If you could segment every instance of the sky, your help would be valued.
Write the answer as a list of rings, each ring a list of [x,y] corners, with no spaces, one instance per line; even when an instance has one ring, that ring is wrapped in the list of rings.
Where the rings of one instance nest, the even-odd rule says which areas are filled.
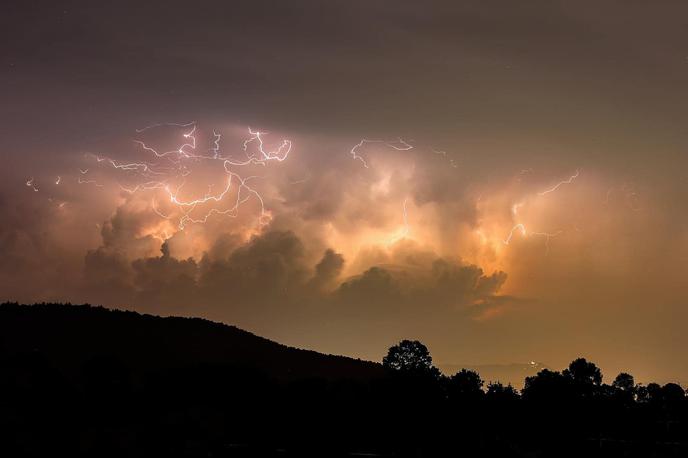
[[[580,355],[596,362],[610,380],[622,369],[643,380],[688,382],[685,269],[688,262],[687,146],[688,142],[688,4],[680,1],[356,1],[169,1],[161,2],[8,2],[0,18],[0,155],[0,300],[87,302],[163,315],[199,316],[232,324],[289,345],[377,360],[400,338],[420,339],[439,363],[472,365],[538,362],[559,369]]]

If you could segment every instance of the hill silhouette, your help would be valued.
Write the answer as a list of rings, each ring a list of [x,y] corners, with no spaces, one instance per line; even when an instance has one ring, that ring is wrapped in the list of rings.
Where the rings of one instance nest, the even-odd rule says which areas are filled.
[[[161,317],[86,305],[38,304],[26,306],[6,302],[0,306],[0,349],[7,355],[39,351],[66,375],[75,375],[85,363],[97,356],[108,356],[125,362],[131,371],[143,372],[205,364],[228,364],[250,367],[277,379],[321,378],[330,379],[365,379],[382,376],[382,366],[377,363],[293,348],[271,341],[235,327],[198,318]]]
[[[0,457],[56,456],[141,457],[156,456],[305,457],[381,456],[416,457],[471,456],[530,457],[688,457],[688,395],[678,383],[638,385],[630,373],[619,373],[610,384],[604,383],[602,371],[592,362],[579,357],[561,371],[538,367],[538,373],[526,376],[522,391],[497,382],[486,383],[477,371],[463,368],[448,377],[436,367],[426,346],[418,341],[404,340],[390,347],[381,364],[287,347],[230,326],[199,319],[158,317],[83,305],[40,304],[29,306],[7,303],[0,306]]]

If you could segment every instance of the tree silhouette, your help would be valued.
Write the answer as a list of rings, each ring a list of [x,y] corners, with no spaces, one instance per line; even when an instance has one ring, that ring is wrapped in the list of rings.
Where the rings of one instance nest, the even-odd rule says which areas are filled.
[[[526,377],[522,394],[526,400],[541,401],[548,401],[560,399],[570,393],[570,378],[565,376],[560,372],[543,369],[534,376]]]
[[[647,386],[641,388],[638,393],[639,401],[648,403],[653,404],[659,404],[661,401],[661,386],[658,384],[653,382],[648,384]]]
[[[599,368],[593,363],[588,361],[584,358],[578,358],[570,363],[569,367],[562,372],[564,376],[569,377],[578,384],[587,385],[600,385],[602,381],[602,374]]]
[[[685,392],[681,386],[675,383],[668,383],[661,387],[661,392],[662,400],[666,403],[674,403],[678,404],[685,400]]]
[[[486,398],[498,402],[508,402],[516,400],[519,398],[519,394],[517,390],[510,384],[506,386],[499,382],[492,382],[487,385]]]
[[[383,359],[382,363],[385,368],[403,373],[414,374],[433,374],[438,373],[437,369],[432,366],[432,358],[426,346],[417,340],[402,340],[400,343],[389,348],[388,353]]]
[[[475,400],[481,398],[484,394],[482,387],[484,383],[477,372],[465,369],[461,369],[461,370],[449,378],[447,385],[448,385],[448,395],[450,399],[461,400]]]
[[[636,386],[635,384],[634,377],[630,374],[623,372],[618,374],[614,381],[612,382],[612,386],[617,389],[625,392],[633,394],[635,391]]]

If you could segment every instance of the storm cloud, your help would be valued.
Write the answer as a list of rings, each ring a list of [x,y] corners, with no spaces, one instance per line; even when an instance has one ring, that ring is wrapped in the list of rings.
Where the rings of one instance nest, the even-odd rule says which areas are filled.
[[[289,344],[377,359],[396,338],[422,338],[439,362],[500,363],[537,360],[557,367],[584,353],[607,371],[629,370],[641,379],[688,379],[688,366],[672,355],[687,343],[682,324],[688,318],[683,273],[688,257],[688,213],[685,186],[688,104],[686,51],[688,6],[681,2],[632,3],[612,0],[594,2],[533,1],[331,2],[120,2],[104,5],[78,0],[38,6],[32,2],[9,2],[0,19],[1,55],[0,282],[3,299],[83,301],[162,314],[198,315],[235,324]],[[220,194],[228,175],[222,161],[190,159],[172,165],[135,142],[170,152],[185,142],[193,124],[197,154],[244,159],[249,126],[262,132],[268,148],[287,138],[294,144],[287,160],[231,168],[243,178],[252,177],[242,189],[236,180],[222,203],[177,205],[174,198],[190,201]],[[165,176],[163,185],[145,188],[159,178],[113,165],[144,164]],[[230,209],[238,197],[240,211]]]

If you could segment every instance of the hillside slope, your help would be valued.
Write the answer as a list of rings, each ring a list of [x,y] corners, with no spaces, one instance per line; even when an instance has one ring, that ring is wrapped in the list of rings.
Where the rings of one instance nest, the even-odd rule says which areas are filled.
[[[106,356],[118,359],[134,372],[144,372],[208,364],[226,364],[250,367],[277,379],[294,379],[316,377],[332,379],[362,379],[379,376],[383,370],[379,364],[288,347],[234,327],[197,318],[158,317],[83,305],[38,304],[30,306],[7,303],[0,305],[0,352],[8,356],[28,352],[39,352],[66,375],[73,374],[92,358]]]

